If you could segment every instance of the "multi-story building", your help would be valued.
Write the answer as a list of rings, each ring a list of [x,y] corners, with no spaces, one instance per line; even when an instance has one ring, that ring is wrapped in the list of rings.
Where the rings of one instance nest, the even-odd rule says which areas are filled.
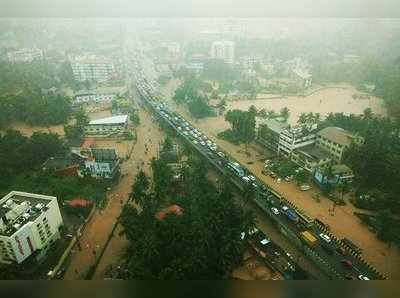
[[[305,125],[287,128],[281,131],[279,136],[279,140],[278,153],[283,155],[287,157],[291,157],[290,156],[294,150],[304,147],[311,144],[315,143],[316,137],[315,130],[316,132],[317,124],[308,126]]]
[[[230,64],[234,62],[234,43],[231,41],[217,41],[212,43],[210,52],[210,56],[214,59],[221,59],[225,62]]]
[[[12,63],[31,63],[33,60],[38,59],[42,59],[43,57],[43,51],[39,49],[35,48],[24,48],[14,51],[8,52],[7,55],[8,61]]]
[[[44,256],[47,250],[53,242],[60,238],[60,234],[59,230],[63,222],[56,197],[28,193],[15,191],[14,190],[0,200],[0,263],[4,263],[8,264],[15,263],[20,264],[28,258],[33,255],[39,258]]]
[[[323,169],[331,164],[331,158],[329,153],[313,144],[294,150],[291,154],[290,160],[306,170],[311,173],[318,168]]]
[[[92,55],[86,56],[81,56],[71,59],[71,65],[73,73],[75,80],[80,81],[89,81],[104,82],[109,80],[116,76],[116,71],[113,62],[109,59],[103,57]]]
[[[332,158],[335,162],[340,163],[343,157],[343,154],[348,147],[352,144],[361,145],[365,140],[361,137],[353,134],[341,128],[337,127],[326,127],[317,133],[316,145],[325,150],[329,152],[332,156]]]
[[[256,118],[257,140],[260,144],[264,146],[268,149],[278,154],[279,149],[279,145],[280,135],[282,131],[286,129],[289,125],[284,118],[278,118],[277,118],[264,120],[266,119]]]

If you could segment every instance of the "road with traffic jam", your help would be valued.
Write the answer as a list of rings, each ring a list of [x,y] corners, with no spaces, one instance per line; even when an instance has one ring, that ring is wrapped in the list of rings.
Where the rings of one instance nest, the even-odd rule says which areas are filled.
[[[377,279],[383,279],[382,275],[362,260],[357,253],[351,250],[325,229],[299,211],[268,185],[258,179],[242,165],[224,152],[202,132],[176,112],[171,110],[167,103],[161,99],[161,93],[156,91],[155,84],[148,81],[143,72],[136,52],[132,61],[133,67],[130,72],[135,81],[136,87],[147,105],[155,113],[155,117],[172,128],[181,139],[191,145],[213,165],[222,174],[231,178],[232,182],[242,191],[252,188],[255,194],[254,201],[264,212],[271,219],[286,230],[292,231],[292,235],[297,235],[297,242],[301,244],[303,252],[308,252],[307,256],[317,263],[318,267],[324,267],[324,271],[330,279],[358,279],[362,280]],[[261,246],[271,240],[260,231],[251,231],[242,235],[243,238],[249,237],[253,240],[258,238]],[[314,235],[318,241],[311,247],[302,241],[299,233],[308,231]],[[289,270],[291,263],[287,261]]]

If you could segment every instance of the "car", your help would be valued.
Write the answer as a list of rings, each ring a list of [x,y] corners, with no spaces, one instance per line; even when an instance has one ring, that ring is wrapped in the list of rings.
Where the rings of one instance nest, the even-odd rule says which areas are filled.
[[[255,181],[256,179],[253,175],[250,175],[247,177],[251,179],[249,180]]]
[[[331,238],[327,235],[323,233],[321,233],[320,232],[319,237],[327,243],[331,243]]]
[[[200,140],[200,144],[203,146],[207,145],[206,144],[205,142],[201,141]]]
[[[370,280],[368,277],[362,274],[360,274],[359,276],[358,274],[358,279],[361,280],[367,281]]]
[[[288,207],[284,205],[284,206],[281,207],[281,209],[284,213],[285,212],[289,210],[289,207]]]
[[[281,178],[277,178],[276,182],[279,183],[281,183],[282,179],[281,181]]]
[[[288,182],[292,181],[293,177],[294,176],[287,176],[283,179],[287,182]]]
[[[193,140],[193,144],[197,145],[199,143],[195,140]]]
[[[337,253],[343,256],[346,256],[347,254],[344,248],[340,247],[338,247],[335,249]]]
[[[177,128],[178,130],[182,130],[182,127],[178,126]]]
[[[218,152],[217,155],[222,158],[225,158],[225,156],[223,152]]]
[[[344,267],[348,269],[352,269],[353,267],[353,265],[351,261],[344,259],[343,258],[340,262]]]
[[[280,213],[278,209],[274,207],[272,207],[271,210],[275,215],[279,215]]]
[[[246,177],[248,176],[243,176],[242,179],[244,181],[247,183],[251,182],[250,181],[250,178]]]
[[[240,239],[243,240],[246,238],[246,233],[245,232],[241,232]]]
[[[183,134],[187,136],[190,134],[186,131],[184,131]]]
[[[306,191],[311,189],[311,187],[310,186],[305,184],[306,185],[301,185],[300,188],[302,191]]]

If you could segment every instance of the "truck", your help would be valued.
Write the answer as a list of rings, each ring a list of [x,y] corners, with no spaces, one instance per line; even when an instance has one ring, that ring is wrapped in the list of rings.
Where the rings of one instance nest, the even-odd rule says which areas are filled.
[[[309,231],[304,231],[300,233],[301,240],[302,239],[305,243],[306,244],[311,248],[314,248],[317,243],[318,243],[318,239],[316,238],[314,234]]]

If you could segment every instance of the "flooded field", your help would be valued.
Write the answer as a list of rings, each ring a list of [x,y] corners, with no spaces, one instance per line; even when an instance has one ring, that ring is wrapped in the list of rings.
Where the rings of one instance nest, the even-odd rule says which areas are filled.
[[[312,94],[306,97],[296,96],[292,96],[270,99],[243,100],[228,102],[227,110],[234,109],[247,110],[252,104],[259,110],[264,109],[279,112],[283,107],[287,107],[290,111],[289,122],[291,125],[296,124],[298,118],[301,113],[309,113],[307,112],[320,113],[322,117],[323,117],[330,113],[338,113],[342,112],[346,114],[362,114],[364,109],[369,108],[375,113],[379,115],[385,115],[386,113],[382,99],[372,96],[368,99],[353,99],[352,95],[360,93],[355,88],[347,84],[343,84],[337,87],[327,87]],[[264,95],[259,95],[259,97],[264,97]]]

